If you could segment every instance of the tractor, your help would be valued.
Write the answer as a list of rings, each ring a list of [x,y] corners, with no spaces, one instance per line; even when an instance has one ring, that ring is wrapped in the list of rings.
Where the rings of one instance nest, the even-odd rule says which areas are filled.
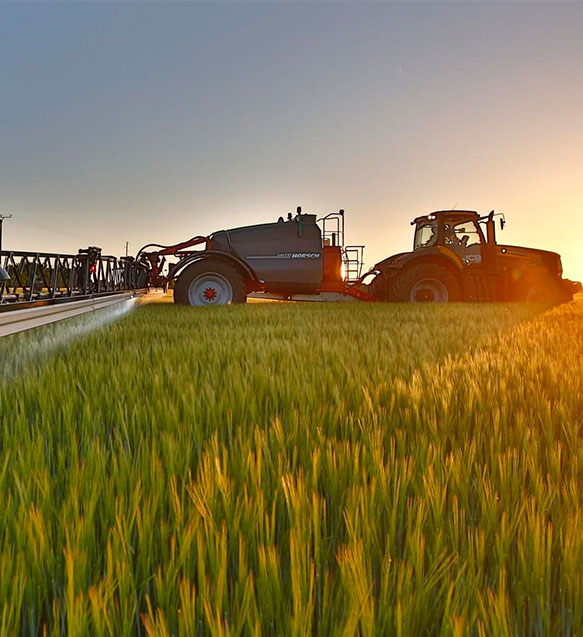
[[[581,289],[581,284],[563,279],[561,259],[558,253],[529,248],[497,244],[495,219],[499,218],[501,230],[505,224],[504,215],[493,212],[481,217],[476,211],[445,210],[418,217],[411,222],[415,227],[413,250],[392,256],[376,264],[373,271],[376,275],[369,286],[369,292],[376,298],[384,301],[405,302],[518,301],[559,303],[572,300],[574,294]]]

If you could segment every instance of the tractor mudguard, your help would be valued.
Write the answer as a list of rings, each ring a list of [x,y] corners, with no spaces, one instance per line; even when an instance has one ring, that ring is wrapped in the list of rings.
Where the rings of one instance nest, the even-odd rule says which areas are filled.
[[[438,254],[441,259],[444,259],[453,266],[456,270],[461,271],[464,269],[464,265],[460,257],[451,250],[445,247],[441,246],[436,246],[435,250]]]
[[[445,263],[460,273],[464,267],[463,263],[459,257],[452,251],[442,246],[436,246],[418,251],[413,251],[394,255],[376,264],[373,268],[385,272],[396,269],[401,270],[404,268],[421,263]]]
[[[372,270],[386,271],[387,269],[398,268],[400,267],[400,259],[407,256],[412,253],[407,252],[405,253],[399,253],[391,256],[375,264]]]

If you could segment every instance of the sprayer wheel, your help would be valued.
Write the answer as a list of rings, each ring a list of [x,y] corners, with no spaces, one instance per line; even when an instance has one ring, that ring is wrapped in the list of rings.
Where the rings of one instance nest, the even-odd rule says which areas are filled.
[[[233,304],[246,302],[246,286],[244,278],[235,266],[217,259],[204,259],[194,263],[185,269],[177,279],[174,291],[174,300],[177,304],[202,307]]]

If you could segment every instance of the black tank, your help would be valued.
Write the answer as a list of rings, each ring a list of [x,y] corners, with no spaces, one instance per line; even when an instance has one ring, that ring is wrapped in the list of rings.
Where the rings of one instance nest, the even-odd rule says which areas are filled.
[[[264,281],[267,291],[280,292],[293,291],[298,293],[315,291],[322,279],[322,242],[321,231],[316,222],[316,215],[303,214],[291,220],[285,221],[280,218],[280,222],[248,226],[216,232],[211,237],[211,249],[232,253],[247,262],[256,274],[259,280]]]

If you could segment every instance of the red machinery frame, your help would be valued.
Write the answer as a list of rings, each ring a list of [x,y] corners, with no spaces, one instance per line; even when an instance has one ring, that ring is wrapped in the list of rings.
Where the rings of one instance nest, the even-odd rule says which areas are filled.
[[[148,262],[150,267],[150,285],[154,287],[162,287],[166,288],[168,284],[168,277],[163,276],[161,273],[166,261],[166,256],[191,255],[203,251],[197,250],[185,250],[198,245],[205,244],[205,250],[210,250],[210,237],[199,235],[187,241],[169,246],[158,246],[162,249],[151,252],[144,252],[144,250],[154,244],[150,244],[143,247],[136,257],[137,261],[140,257]]]

